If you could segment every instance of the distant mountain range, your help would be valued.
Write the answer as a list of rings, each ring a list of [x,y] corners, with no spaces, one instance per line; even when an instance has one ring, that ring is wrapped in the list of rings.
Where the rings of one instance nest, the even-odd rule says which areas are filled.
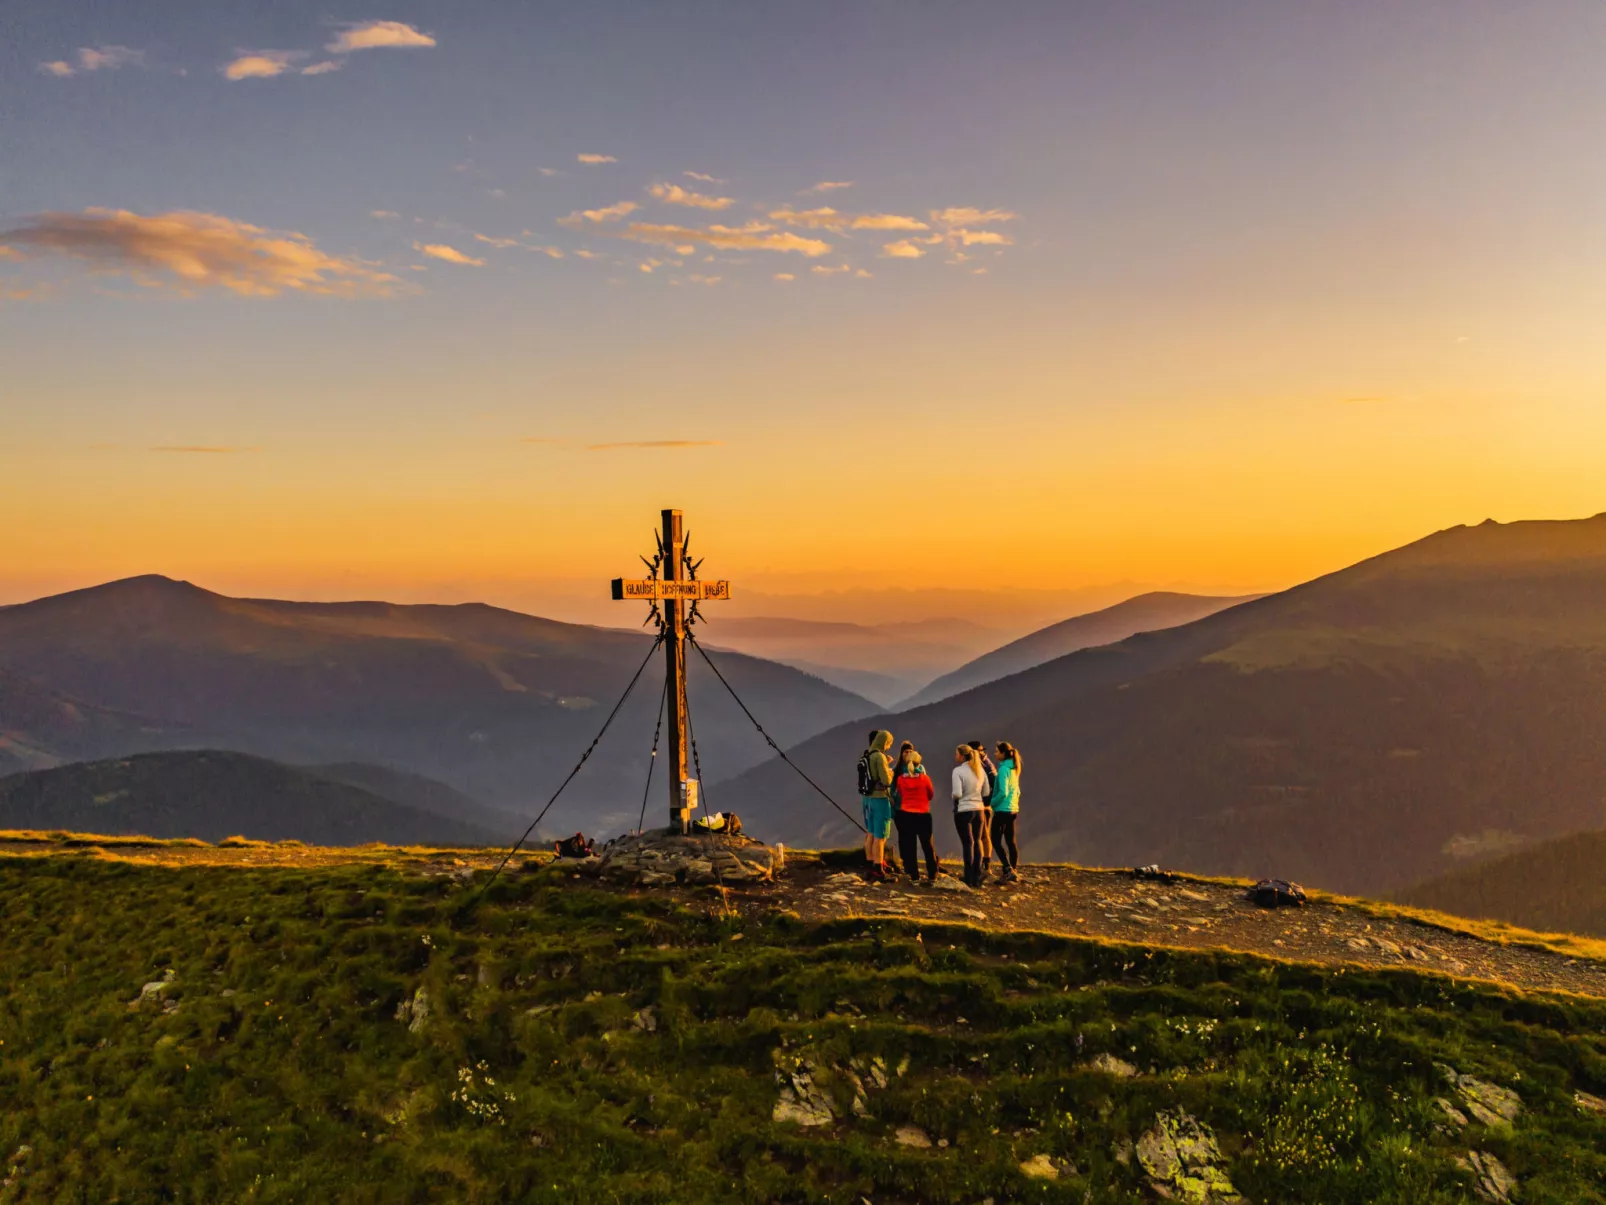
[[[1577,833],[1528,845],[1513,852],[1449,872],[1395,894],[1398,902],[1472,918],[1495,920],[1542,932],[1568,932],[1606,938],[1606,831]]]
[[[486,810],[436,784],[357,766],[328,773],[238,753],[209,750],[150,753],[0,777],[0,829],[55,830],[167,838],[196,837],[214,842],[233,835],[265,840],[294,839],[325,846],[369,843],[459,845],[497,844],[504,840],[510,817],[485,816],[495,827],[483,827],[450,811],[481,818]],[[373,777],[416,801],[423,791],[436,806],[427,809],[372,790],[354,780]]]
[[[1606,518],[1457,527],[1279,594],[1241,604],[1188,624],[1080,651],[923,707],[839,726],[792,749],[794,761],[850,803],[854,762],[872,722],[915,741],[945,779],[955,742],[1008,737],[1023,749],[1025,763],[1022,835],[1029,857],[1111,865],[1157,862],[1203,872],[1291,877],[1326,888],[1370,894],[1400,889],[1453,867],[1455,843],[1492,830],[1541,839],[1606,823]],[[744,822],[764,837],[802,844],[850,843],[857,835],[783,765],[773,760],[715,788],[742,801]]]
[[[730,618],[722,614],[711,618],[703,635],[704,643],[736,650],[793,666],[875,701],[878,706],[890,706],[974,654],[995,646],[1001,637],[997,630],[965,620],[940,618],[873,624],[767,617]]]
[[[298,764],[358,762],[428,776],[484,804],[532,817],[584,751],[651,645],[647,634],[559,623],[481,605],[401,606],[379,602],[305,603],[231,598],[153,575],[0,608],[0,768],[25,769],[161,749],[225,748]],[[548,820],[549,830],[617,830],[634,825],[641,806],[651,735],[662,692],[662,661],[654,659],[607,737]],[[777,738],[789,744],[876,709],[867,700],[786,666],[729,652],[720,667]],[[769,750],[710,673],[695,657],[689,675],[693,723],[705,779],[731,775],[758,763]],[[647,815],[660,820],[666,787],[660,766]]]
[[[940,677],[897,705],[900,710],[921,706],[1047,662],[1081,649],[1117,642],[1139,632],[1160,630],[1191,622],[1260,595],[1228,597],[1205,596],[1168,592],[1149,592],[1100,610],[1061,621],[993,650]]]

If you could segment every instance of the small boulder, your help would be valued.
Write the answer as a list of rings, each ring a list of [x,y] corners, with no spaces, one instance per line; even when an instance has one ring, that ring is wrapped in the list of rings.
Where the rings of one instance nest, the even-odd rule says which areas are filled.
[[[1498,1203],[1508,1203],[1518,1182],[1498,1158],[1485,1152],[1469,1151],[1467,1155],[1456,1159],[1457,1165],[1472,1174],[1475,1180],[1474,1191],[1481,1200]]]
[[[1445,1064],[1434,1064],[1442,1077],[1454,1090],[1461,1104],[1472,1117],[1485,1127],[1496,1128],[1511,1125],[1522,1108],[1521,1098],[1513,1091],[1487,1081],[1459,1073]]]
[[[1060,1169],[1052,1157],[1044,1153],[1040,1153],[1019,1164],[1020,1171],[1029,1178],[1056,1181],[1060,1175]]]
[[[1598,1114],[1606,1114],[1606,1099],[1578,1090],[1575,1094],[1575,1102],[1580,1109]]]
[[[926,1132],[919,1127],[910,1125],[899,1127],[895,1132],[895,1141],[900,1145],[920,1149],[929,1149],[933,1144]]]
[[[1089,1061],[1088,1066],[1117,1078],[1125,1079],[1135,1077],[1138,1073],[1136,1066],[1109,1053],[1101,1053]]]
[[[1220,1165],[1222,1157],[1213,1134],[1207,1127],[1185,1112],[1169,1111],[1160,1115],[1152,1128],[1141,1136],[1136,1145],[1136,1154],[1155,1191],[1161,1195],[1196,1205],[1241,1205],[1243,1200]]]

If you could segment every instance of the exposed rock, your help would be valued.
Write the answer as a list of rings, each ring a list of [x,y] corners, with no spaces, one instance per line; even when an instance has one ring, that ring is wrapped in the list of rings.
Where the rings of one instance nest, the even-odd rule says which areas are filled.
[[[658,1024],[654,1006],[648,1005],[637,1011],[633,1019],[632,1024],[635,1029],[647,1032],[655,1032]]]
[[[1101,1053],[1089,1061],[1088,1066],[1117,1078],[1134,1078],[1138,1073],[1136,1066],[1108,1053]]]
[[[1435,1064],[1436,1068],[1451,1087],[1468,1113],[1481,1124],[1491,1128],[1511,1125],[1521,1109],[1521,1099],[1514,1091],[1468,1075],[1460,1074],[1446,1064]]]
[[[1160,1114],[1153,1128],[1140,1137],[1135,1148],[1138,1160],[1157,1193],[1193,1205],[1224,1205],[1243,1202],[1221,1166],[1222,1157],[1212,1132],[1190,1115],[1179,1110]]]
[[[830,1125],[836,1120],[830,1097],[813,1079],[813,1068],[805,1061],[792,1070],[777,1068],[776,1077],[781,1092],[771,1114],[774,1122],[792,1122],[804,1127]]]
[[[1475,1177],[1474,1191],[1481,1200],[1500,1203],[1509,1202],[1513,1191],[1517,1185],[1516,1180],[1495,1155],[1470,1150],[1465,1157],[1457,1157],[1456,1164],[1469,1172]]]
[[[751,838],[721,834],[676,835],[660,832],[624,839],[607,847],[595,861],[595,872],[605,878],[645,886],[665,886],[676,883],[744,883],[770,880],[784,862],[784,855]]]
[[[1600,1114],[1606,1114],[1606,1099],[1579,1090],[1575,1092],[1575,1102],[1580,1109]]]
[[[426,987],[420,986],[410,1000],[405,999],[398,1004],[394,1015],[396,1020],[407,1023],[410,1033],[420,1033],[427,1024],[431,1009],[431,999]]]
[[[1468,1118],[1447,1099],[1442,1097],[1438,1097],[1433,1100],[1440,1108],[1450,1123],[1459,1128],[1465,1128],[1469,1123]]]
[[[146,983],[142,986],[138,996],[130,1002],[130,1007],[136,1007],[144,1001],[152,999],[160,999],[163,993],[170,989],[176,980],[176,973],[170,968],[165,971],[160,979]]]
[[[919,1127],[910,1125],[899,1127],[895,1133],[895,1140],[899,1145],[921,1149],[929,1149],[932,1145],[932,1141],[924,1130]]]
[[[1021,1172],[1028,1177],[1036,1179],[1057,1180],[1060,1175],[1060,1170],[1051,1156],[1041,1153],[1019,1164]]]
[[[971,893],[972,889],[960,880],[949,875],[941,874],[936,879],[931,881],[930,885],[932,889],[944,891],[964,893]]]

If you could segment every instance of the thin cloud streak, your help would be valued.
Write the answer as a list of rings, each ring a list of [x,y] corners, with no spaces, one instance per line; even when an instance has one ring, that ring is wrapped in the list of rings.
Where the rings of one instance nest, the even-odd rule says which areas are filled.
[[[576,157],[578,162],[589,165],[614,164],[618,162],[617,158],[612,155],[593,153],[579,153]]]
[[[649,186],[648,193],[657,200],[664,203],[709,210],[723,210],[735,203],[734,198],[728,197],[715,197],[690,191],[676,184],[660,184]]]
[[[822,240],[805,238],[789,232],[779,232],[762,222],[739,227],[716,225],[704,228],[634,223],[617,235],[635,241],[680,248],[693,247],[699,243],[722,248],[797,252],[811,258],[830,253],[832,246]]]
[[[656,449],[673,450],[723,446],[724,440],[649,440],[647,441],[623,441],[588,445],[585,451],[594,452],[633,449]]]
[[[446,244],[433,244],[413,243],[414,249],[428,257],[457,265],[480,267],[485,265],[485,260],[471,257]]]

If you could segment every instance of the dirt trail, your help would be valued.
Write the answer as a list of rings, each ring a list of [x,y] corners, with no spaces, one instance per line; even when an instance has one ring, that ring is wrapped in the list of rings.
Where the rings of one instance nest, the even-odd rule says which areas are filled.
[[[1245,900],[1243,887],[1178,878],[1174,883],[1135,880],[1129,873],[1053,866],[1022,866],[1019,884],[968,891],[951,879],[945,889],[903,883],[870,884],[860,875],[802,866],[776,884],[741,892],[753,900],[790,907],[806,919],[820,920],[845,916],[899,917],[1178,947],[1223,949],[1317,964],[1399,968],[1502,983],[1533,990],[1556,990],[1606,997],[1606,961],[1530,946],[1492,941],[1409,917],[1379,915],[1361,906],[1318,899],[1300,908],[1265,909]]]
[[[1364,905],[1317,899],[1301,908],[1262,909],[1244,899],[1243,887],[1178,877],[1173,883],[1136,880],[1127,872],[1052,866],[1022,866],[1019,884],[970,891],[945,874],[938,886],[867,882],[861,874],[835,870],[811,855],[793,856],[779,881],[732,888],[729,902],[749,916],[784,907],[809,920],[890,917],[1186,948],[1221,949],[1302,962],[1402,969],[1501,983],[1529,990],[1562,991],[1606,998],[1606,959],[1511,941],[1494,941],[1408,916],[1382,915]],[[430,850],[370,846],[345,849],[278,844],[238,846],[139,844],[109,841],[103,846],[0,839],[0,854],[62,855],[98,853],[147,864],[314,867],[356,863],[383,864],[405,872],[465,878],[499,864],[503,851],[478,849]],[[516,857],[510,870],[550,859],[550,853]],[[706,892],[708,888],[673,888],[688,894]]]

